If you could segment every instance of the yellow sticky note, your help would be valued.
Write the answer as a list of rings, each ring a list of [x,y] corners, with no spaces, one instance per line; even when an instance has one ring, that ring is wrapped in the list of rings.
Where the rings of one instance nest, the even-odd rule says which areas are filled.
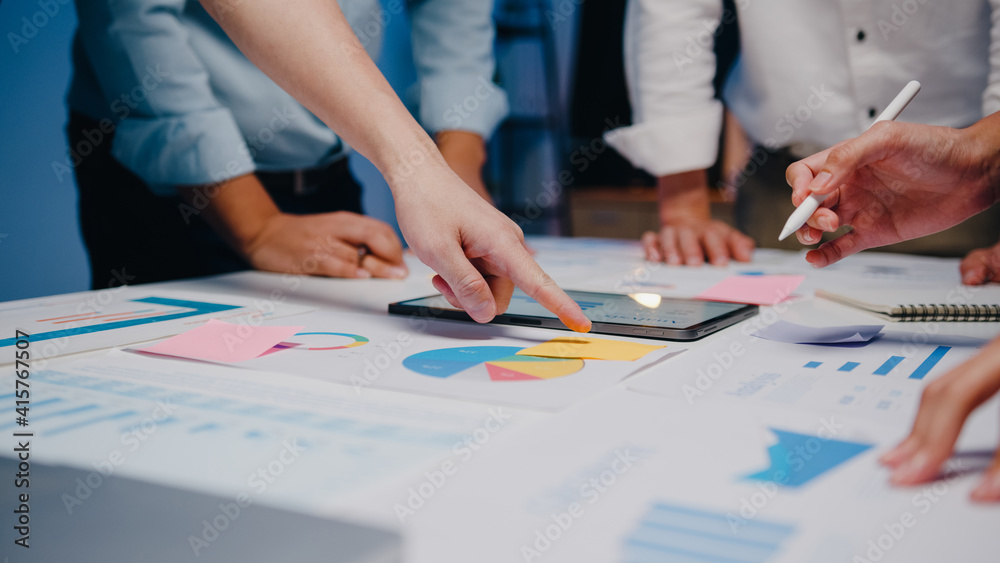
[[[523,355],[540,357],[574,359],[588,359],[630,361],[638,360],[649,353],[667,347],[663,345],[654,345],[589,337],[583,337],[568,336],[553,339],[547,342],[519,351],[516,355]]]

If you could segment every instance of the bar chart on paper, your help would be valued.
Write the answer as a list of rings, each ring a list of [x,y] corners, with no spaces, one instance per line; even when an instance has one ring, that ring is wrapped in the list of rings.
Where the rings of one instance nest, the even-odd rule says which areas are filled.
[[[673,397],[686,401],[713,399],[726,401],[755,402],[771,405],[779,404],[812,410],[831,409],[888,422],[904,420],[916,406],[925,383],[945,373],[978,352],[982,340],[941,337],[938,342],[913,343],[904,335],[891,335],[865,344],[836,346],[791,344],[755,339],[749,342],[744,353],[726,366],[708,352],[680,357],[674,365],[678,373],[691,373],[685,382],[660,380],[653,378],[639,378],[629,386],[638,391]]]
[[[418,430],[373,423],[371,428],[342,417],[252,403],[240,400],[125,381],[48,370],[33,375],[32,379],[47,388],[45,398],[31,402],[29,421],[37,435],[47,437],[84,432],[112,431],[113,435],[150,424],[147,419],[154,418],[158,432],[164,426],[177,427],[172,432],[183,434],[225,433],[229,439],[255,439],[274,434],[274,428],[300,427],[324,432],[357,433],[392,441],[411,442],[429,442],[442,446],[450,444],[458,436],[421,435]],[[11,415],[7,420],[0,422],[0,431],[12,430],[18,424]],[[8,401],[13,405],[14,392],[2,392],[0,401]]]
[[[626,538],[624,546],[624,561],[631,563],[646,563],[676,561],[689,563],[762,562],[770,560],[781,552],[784,543],[795,534],[795,527],[786,524],[757,518],[745,521],[736,534],[731,524],[732,515],[690,507],[658,502],[651,506],[631,534]]]
[[[33,358],[51,358],[77,352],[116,347],[175,335],[213,319],[242,324],[305,312],[309,308],[285,303],[273,303],[229,296],[210,296],[188,292],[162,290],[151,296],[139,284],[101,291],[3,303],[0,309],[0,350],[15,345],[15,330],[30,335]],[[12,362],[13,354],[0,354],[0,364]]]
[[[921,380],[931,372],[953,347],[941,345],[936,347],[926,356],[915,358],[919,362],[912,370],[902,369],[896,369],[905,361],[915,359],[897,355],[891,355],[870,371],[871,375],[882,376],[894,375],[911,379]],[[862,362],[850,361],[844,362],[840,361],[830,362],[812,360],[805,363],[802,367],[808,369],[814,369],[818,370],[822,368],[833,369],[838,372],[849,373],[864,373],[866,368],[862,366]]]
[[[106,368],[92,364],[49,369],[32,374],[32,403],[26,413],[27,427],[19,427],[14,407],[13,377],[0,380],[0,400],[11,407],[2,409],[1,427],[5,433],[28,430],[46,447],[38,452],[39,461],[88,468],[97,462],[112,459],[127,474],[153,476],[184,488],[209,487],[218,490],[245,485],[248,475],[260,467],[273,468],[275,456],[286,449],[294,454],[294,479],[278,479],[266,491],[307,503],[353,491],[411,468],[421,467],[449,452],[456,442],[481,423],[482,408],[473,408],[443,412],[352,396],[354,391],[307,395],[285,385],[235,380],[225,388],[241,390],[221,396],[192,388],[161,385],[159,381],[200,380],[205,388],[218,389],[226,382],[206,377],[199,366],[182,365],[179,371],[148,371],[144,367],[157,364],[126,358],[131,365],[115,367],[115,378],[105,376]],[[270,402],[258,402],[242,396],[266,396]]]

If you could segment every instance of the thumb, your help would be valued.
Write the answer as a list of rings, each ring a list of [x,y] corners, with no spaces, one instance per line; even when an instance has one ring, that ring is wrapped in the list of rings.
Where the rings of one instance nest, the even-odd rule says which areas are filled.
[[[837,262],[846,257],[872,246],[872,245],[867,243],[865,235],[856,230],[854,230],[826,243],[814,250],[809,251],[806,256],[806,260],[814,267],[821,268]]]
[[[839,187],[850,182],[856,172],[866,166],[879,161],[898,150],[901,146],[902,137],[899,132],[899,125],[891,122],[882,122],[876,124],[860,136],[836,145],[830,150],[818,174],[813,178],[808,187],[811,193],[819,195],[827,195]]]
[[[540,267],[521,243],[508,247],[502,256],[496,257],[497,265],[505,276],[512,280],[523,292],[548,310],[552,312],[570,329],[579,332],[588,332],[591,328],[591,322],[584,314],[580,306],[561,289]]]
[[[455,298],[461,306],[476,322],[485,323],[493,319],[497,311],[496,303],[489,285],[482,275],[472,264],[459,246],[450,244],[433,253],[435,263],[429,264],[447,284]]]

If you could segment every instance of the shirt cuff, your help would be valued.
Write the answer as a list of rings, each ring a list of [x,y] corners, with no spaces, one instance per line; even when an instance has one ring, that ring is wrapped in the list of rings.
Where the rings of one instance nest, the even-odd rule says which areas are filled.
[[[461,130],[475,132],[487,140],[509,113],[507,94],[500,86],[481,76],[450,76],[421,79],[419,95],[419,116],[421,124],[432,134],[446,130]]]
[[[709,109],[661,118],[609,131],[604,134],[605,141],[627,159],[632,165],[658,177],[688,171],[706,169],[713,165],[717,159],[722,121],[722,104],[715,100]]]
[[[242,134],[229,110],[219,108],[180,117],[144,118],[127,118],[117,125],[111,153],[120,163],[138,176],[158,195],[175,195],[177,185],[198,185],[215,183],[253,172],[255,167]]]

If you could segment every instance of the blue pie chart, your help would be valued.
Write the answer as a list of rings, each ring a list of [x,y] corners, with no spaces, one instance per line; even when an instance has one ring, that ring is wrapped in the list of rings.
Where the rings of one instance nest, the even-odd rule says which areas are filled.
[[[576,373],[583,368],[583,361],[578,359],[548,358],[516,354],[525,348],[504,346],[471,346],[466,347],[431,350],[415,354],[404,359],[402,363],[409,370],[424,375],[439,378],[453,378],[463,380],[486,381],[522,381],[552,379]]]

